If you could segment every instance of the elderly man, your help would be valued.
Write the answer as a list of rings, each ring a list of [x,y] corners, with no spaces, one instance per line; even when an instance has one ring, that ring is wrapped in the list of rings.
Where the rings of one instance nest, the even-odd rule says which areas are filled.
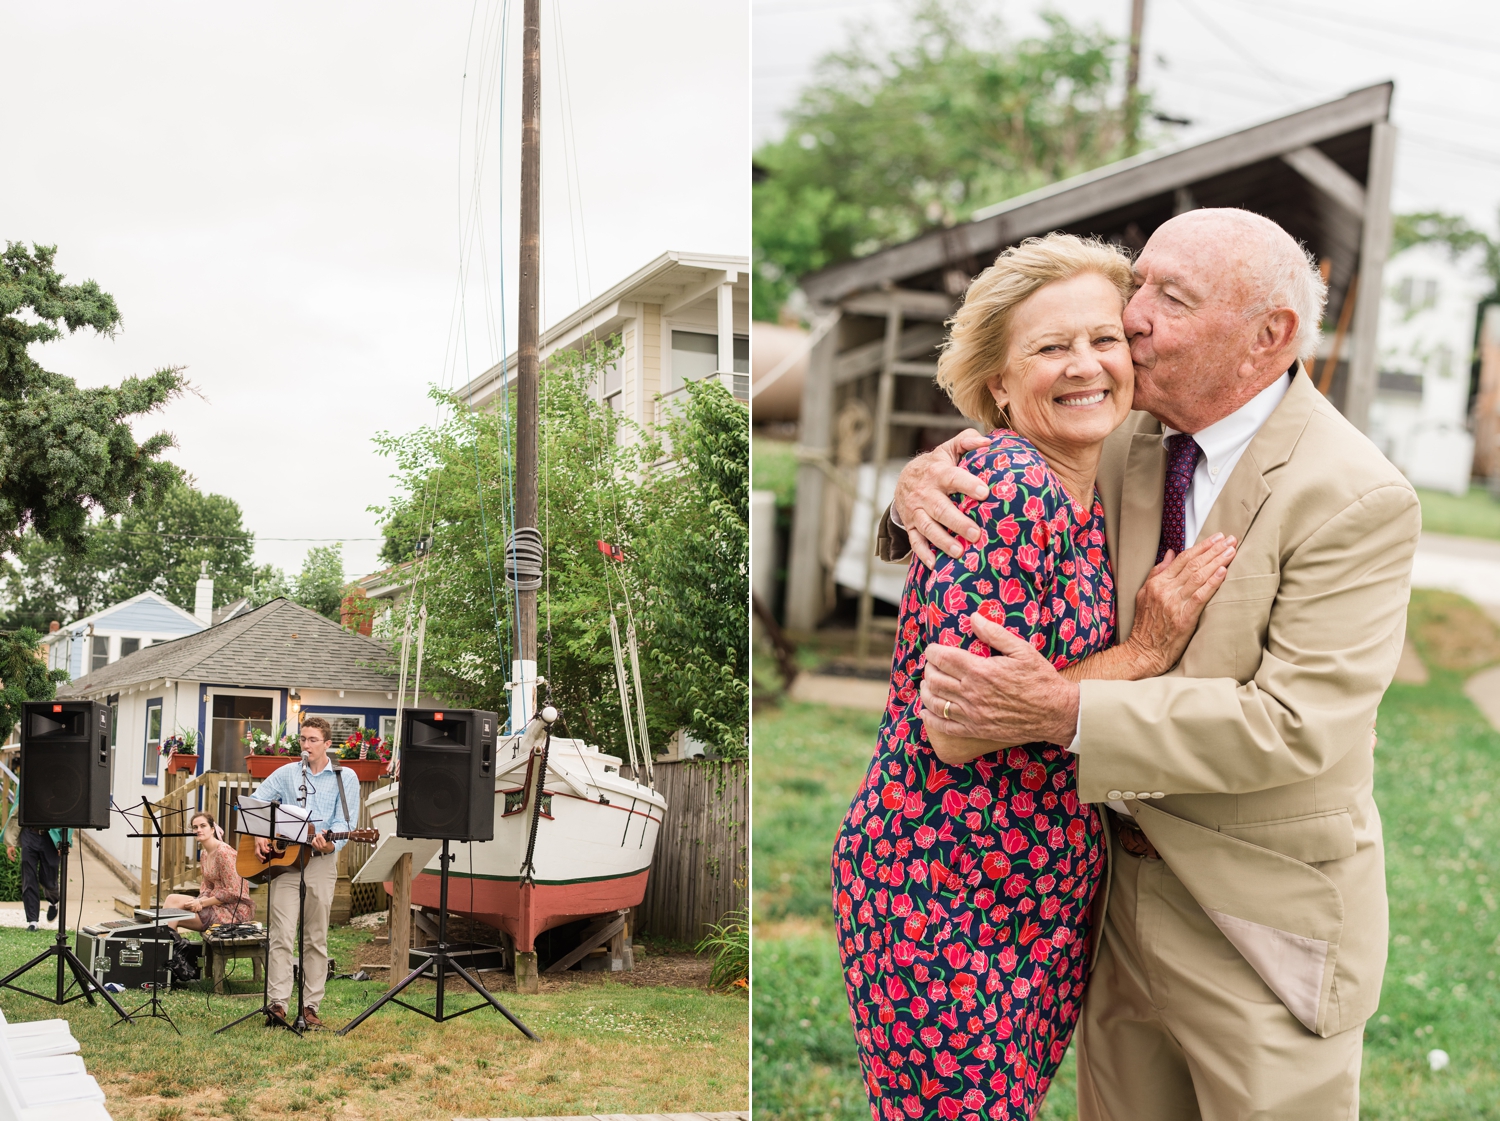
[[[1398,663],[1420,516],[1416,495],[1402,476],[1319,394],[1297,362],[1314,351],[1325,288],[1297,243],[1276,224],[1245,211],[1204,208],[1176,217],[1157,229],[1136,262],[1138,289],[1123,317],[1136,369],[1135,412],[1109,440],[1098,477],[1119,597],[1118,642],[1130,634],[1136,593],[1161,555],[1218,532],[1240,539],[1237,556],[1178,665],[1161,678],[1068,682],[1029,646],[978,614],[972,624],[996,657],[929,645],[922,696],[928,728],[993,744],[1053,741],[1077,752],[1079,797],[1109,806],[1111,875],[1097,955],[1078,1032],[1080,1117],[1118,1121],[1165,1118],[1356,1119],[1363,1024],[1377,1006],[1386,955],[1387,913],[1380,820],[1372,797],[1372,729],[1377,707]],[[961,555],[951,532],[975,541],[980,531],[951,504],[949,493],[984,494],[984,486],[954,464],[979,439],[970,433],[907,466],[882,531],[881,552],[892,559],[911,549],[931,564],[933,545]]]

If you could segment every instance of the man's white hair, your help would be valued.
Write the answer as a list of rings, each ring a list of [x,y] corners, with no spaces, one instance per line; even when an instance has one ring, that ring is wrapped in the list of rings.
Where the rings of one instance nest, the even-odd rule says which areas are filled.
[[[1249,278],[1259,297],[1244,309],[1245,318],[1250,319],[1280,308],[1290,308],[1298,316],[1297,345],[1298,358],[1307,359],[1315,356],[1320,340],[1320,326],[1328,294],[1327,286],[1311,252],[1274,221],[1249,211],[1233,208],[1212,208],[1191,213],[1227,219],[1240,226],[1257,245],[1257,251],[1247,263]]]

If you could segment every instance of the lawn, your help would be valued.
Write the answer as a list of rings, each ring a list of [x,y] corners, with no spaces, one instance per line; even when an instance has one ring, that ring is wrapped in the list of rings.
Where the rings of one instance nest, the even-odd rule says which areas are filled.
[[[81,1046],[88,1069],[103,1085],[115,1121],[186,1121],[190,1119],[359,1118],[368,1121],[421,1121],[466,1117],[669,1112],[744,1109],[747,1101],[747,1008],[744,996],[684,987],[632,985],[593,973],[575,981],[546,982],[540,995],[498,992],[500,999],[543,1039],[533,1044],[488,1009],[438,1026],[407,1010],[388,1005],[345,1038],[328,1031],[301,1038],[250,1021],[218,1037],[212,1031],[257,1006],[258,996],[217,997],[187,990],[168,994],[164,1003],[183,1035],[160,1019],[113,1027],[111,1013],[76,1002],[62,1010]],[[324,1020],[339,1027],[384,991],[380,984],[332,981],[321,1010]],[[0,968],[14,968],[49,942],[47,934],[0,928]],[[0,1003],[11,1022],[60,1015],[55,1006],[6,990]],[[349,963],[367,934],[340,927],[331,933],[331,953]],[[462,1005],[474,1000],[451,986],[445,1003]],[[434,986],[428,982],[416,1003],[431,1009]],[[34,973],[29,987],[43,987]]]
[[[1466,495],[1461,497],[1447,492],[1419,489],[1423,526],[1428,531],[1461,536],[1500,539],[1500,503],[1483,487],[1472,487]]]
[[[1432,674],[1428,685],[1393,685],[1381,706],[1376,795],[1385,824],[1391,905],[1391,947],[1381,1007],[1367,1026],[1361,1111],[1364,1121],[1441,1121],[1500,1117],[1500,813],[1500,738],[1461,692],[1464,679],[1479,667],[1500,661],[1500,636],[1487,618],[1456,595],[1419,591],[1414,594],[1409,629]],[[873,715],[789,704],[756,712],[754,749],[754,882],[755,894],[753,1088],[758,1115],[781,1118],[868,1118],[828,914],[826,883],[831,840],[872,750],[878,719]],[[1040,1114],[1049,1121],[1075,1118],[1071,1053]],[[1432,1072],[1425,1056],[1436,1048],[1449,1053],[1451,1066]]]

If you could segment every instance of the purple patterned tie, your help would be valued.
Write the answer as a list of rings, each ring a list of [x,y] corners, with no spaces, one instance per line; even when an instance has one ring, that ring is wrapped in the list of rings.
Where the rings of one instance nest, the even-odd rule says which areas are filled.
[[[1192,482],[1197,462],[1201,453],[1193,437],[1185,432],[1166,437],[1168,456],[1161,527],[1156,563],[1161,563],[1168,550],[1181,554],[1185,545],[1185,499]]]

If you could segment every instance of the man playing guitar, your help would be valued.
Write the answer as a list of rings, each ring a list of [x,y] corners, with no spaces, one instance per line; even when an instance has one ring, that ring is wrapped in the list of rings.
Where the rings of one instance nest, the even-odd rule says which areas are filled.
[[[301,723],[302,762],[277,768],[254,792],[255,798],[310,808],[318,833],[311,841],[309,855],[302,870],[293,869],[269,882],[270,940],[267,968],[269,1003],[268,1026],[286,1022],[287,1006],[293,990],[292,963],[298,917],[299,882],[306,881],[306,899],[303,917],[303,959],[304,994],[301,1017],[309,1028],[320,1029],[324,1026],[317,1014],[325,989],[327,974],[327,935],[337,876],[337,853],[345,842],[327,840],[323,832],[350,832],[359,811],[359,785],[355,775],[330,760],[331,727],[327,720],[313,715]],[[271,853],[270,841],[256,838],[256,853],[263,861]]]

